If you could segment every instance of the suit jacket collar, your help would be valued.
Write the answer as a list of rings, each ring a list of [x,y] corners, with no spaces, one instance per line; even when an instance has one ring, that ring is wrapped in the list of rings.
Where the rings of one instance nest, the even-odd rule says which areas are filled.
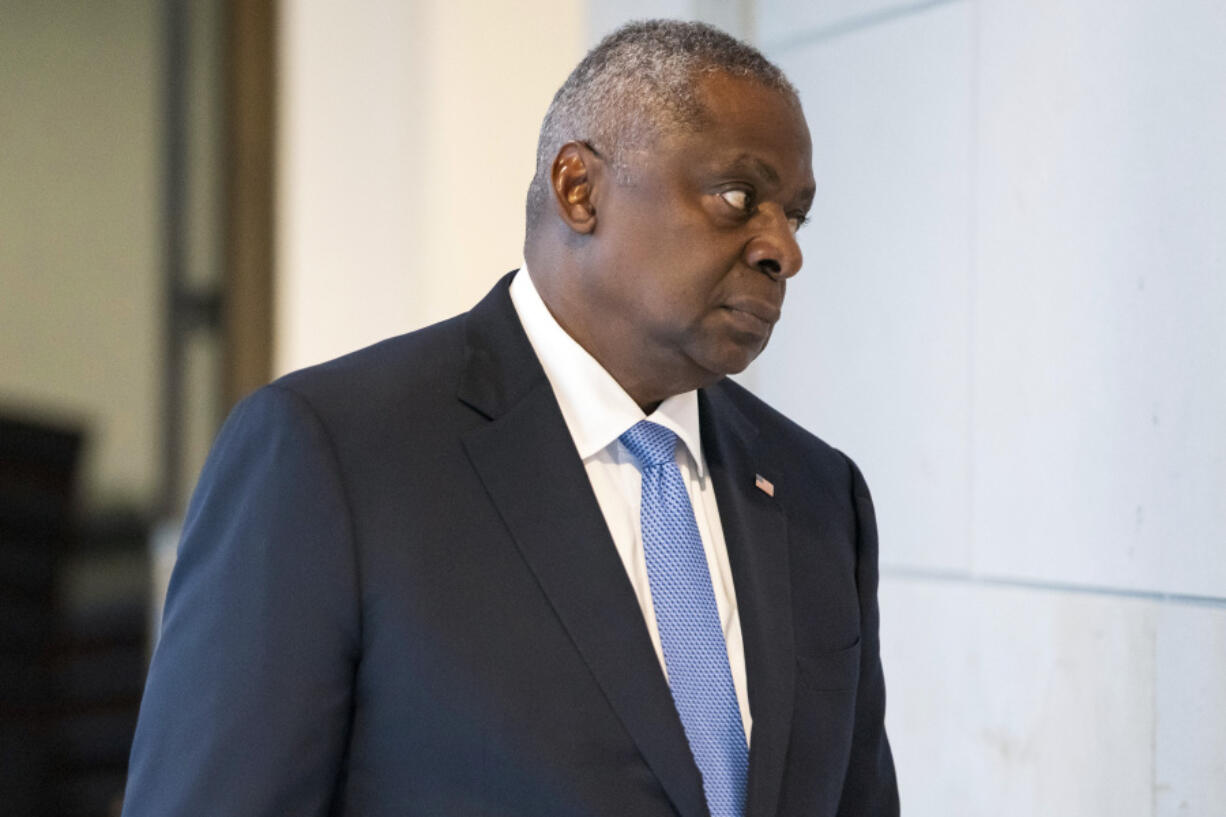
[[[776,813],[791,728],[795,661],[793,641],[791,591],[786,516],[777,500],[757,487],[758,477],[775,478],[770,461],[760,453],[757,427],[735,406],[727,387],[721,383],[699,393],[703,443],[714,484],[721,523],[728,549],[742,629],[753,731],[750,749],[749,792],[746,812],[749,817],[767,817]]]
[[[466,316],[466,364],[457,396],[491,421],[465,435],[467,453],[524,558],[611,705],[682,817],[701,817],[707,814],[702,784],[636,600],[550,386],[517,317],[509,295],[509,274]],[[742,620],[754,731],[751,742],[748,816],[763,817],[775,813],[790,727],[794,667],[785,520],[776,502],[754,487],[756,429],[719,385],[700,392],[700,419],[707,463],[712,472]]]
[[[486,296],[465,317],[465,363],[458,394],[458,398],[490,419],[495,419],[543,384],[549,385],[510,300],[509,289],[515,270],[504,276]]]

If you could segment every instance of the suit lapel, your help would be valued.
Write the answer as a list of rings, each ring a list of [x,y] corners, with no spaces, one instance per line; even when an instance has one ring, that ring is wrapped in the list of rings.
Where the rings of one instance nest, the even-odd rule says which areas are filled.
[[[468,359],[459,398],[491,420],[464,436],[465,449],[522,555],[615,712],[682,817],[704,817],[707,813],[702,784],[634,594],[551,389],[518,320],[508,295],[509,275],[467,317]]]
[[[786,518],[776,500],[754,485],[758,473],[771,480],[770,462],[759,462],[753,451],[757,429],[745,418],[718,385],[700,392],[700,418],[704,452],[712,477],[733,575],[744,645],[753,729],[751,742],[747,817],[769,817],[776,813],[790,732],[794,694],[794,657]]]

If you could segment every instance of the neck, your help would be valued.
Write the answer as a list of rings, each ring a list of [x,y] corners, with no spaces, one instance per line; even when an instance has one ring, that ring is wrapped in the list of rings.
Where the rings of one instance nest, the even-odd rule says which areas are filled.
[[[553,259],[546,255],[525,253],[528,270],[534,286],[551,315],[569,336],[594,358],[635,402],[645,414],[650,415],[665,399],[709,384],[712,378],[699,378],[696,372],[674,360],[649,360],[641,357],[641,339],[634,336],[634,330],[623,322],[609,316],[591,315],[588,303],[573,285],[582,271],[548,263]]]

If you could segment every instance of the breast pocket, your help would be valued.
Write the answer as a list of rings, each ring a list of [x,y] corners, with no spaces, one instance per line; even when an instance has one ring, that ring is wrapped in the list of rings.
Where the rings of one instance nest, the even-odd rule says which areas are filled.
[[[795,702],[788,755],[789,761],[780,801],[788,804],[784,813],[791,815],[834,815],[837,811],[851,750],[861,649],[859,639],[845,648],[823,653],[798,653],[796,657]]]
[[[797,654],[797,683],[812,691],[837,691],[854,689],[858,682],[861,643],[859,639],[846,648],[830,652],[815,654]]]

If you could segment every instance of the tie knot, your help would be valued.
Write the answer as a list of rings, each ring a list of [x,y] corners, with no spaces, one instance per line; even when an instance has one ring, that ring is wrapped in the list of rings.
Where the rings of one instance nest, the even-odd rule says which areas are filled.
[[[640,463],[643,468],[659,466],[668,463],[674,462],[677,434],[665,427],[647,420],[641,420],[621,435],[619,439]]]

